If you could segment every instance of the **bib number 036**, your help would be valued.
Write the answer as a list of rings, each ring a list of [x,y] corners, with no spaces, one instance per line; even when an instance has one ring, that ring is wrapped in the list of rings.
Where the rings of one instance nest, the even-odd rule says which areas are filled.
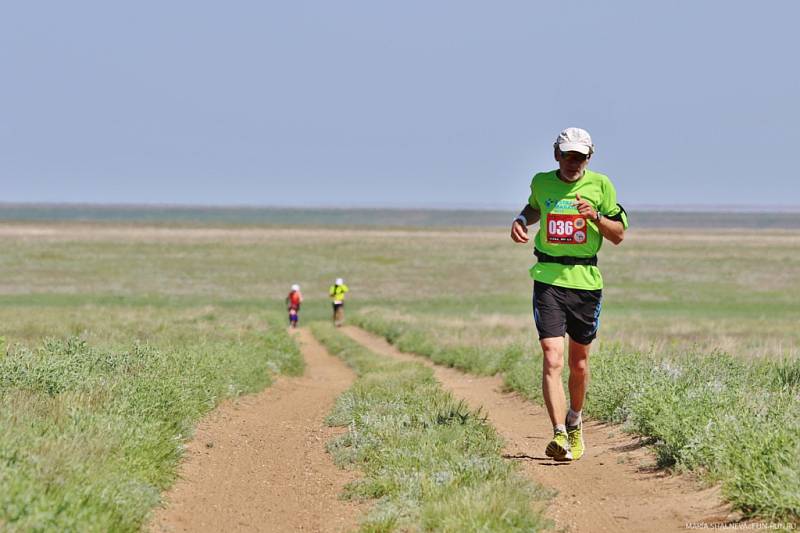
[[[583,244],[586,240],[586,222],[582,215],[576,214],[554,214],[550,213],[547,217],[547,242],[563,244]]]

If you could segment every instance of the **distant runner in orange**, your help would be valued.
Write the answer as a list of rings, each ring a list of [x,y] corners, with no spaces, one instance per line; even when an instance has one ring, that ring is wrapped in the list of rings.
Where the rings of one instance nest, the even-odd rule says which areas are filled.
[[[286,302],[289,318],[290,327],[295,328],[297,327],[299,319],[299,312],[303,299],[302,295],[300,291],[300,287],[298,284],[294,284],[285,300]]]
[[[616,244],[621,243],[629,223],[624,209],[617,202],[616,191],[609,177],[587,169],[595,147],[588,132],[579,128],[567,128],[559,134],[554,145],[554,156],[560,168],[533,176],[528,203],[511,225],[511,238],[515,243],[528,243],[528,225],[541,220],[534,240],[537,263],[529,270],[534,282],[532,302],[534,317],[543,354],[542,390],[547,410],[554,429],[554,438],[546,447],[545,454],[559,461],[579,460],[586,450],[582,432],[582,410],[589,380],[588,358],[591,344],[598,331],[602,297],[603,280],[597,265],[597,254],[605,238]],[[569,379],[570,407],[568,411],[561,377],[564,364],[564,335],[569,334]]]

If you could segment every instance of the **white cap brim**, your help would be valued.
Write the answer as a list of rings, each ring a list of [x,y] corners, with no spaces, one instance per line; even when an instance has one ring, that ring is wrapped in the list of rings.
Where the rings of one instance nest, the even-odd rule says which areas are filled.
[[[592,151],[590,147],[580,143],[564,143],[558,145],[560,152],[568,152],[572,151],[581,153],[585,155],[589,155]]]

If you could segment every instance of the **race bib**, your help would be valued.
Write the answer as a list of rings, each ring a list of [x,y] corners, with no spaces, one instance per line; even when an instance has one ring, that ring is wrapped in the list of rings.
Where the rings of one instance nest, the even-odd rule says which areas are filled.
[[[566,244],[583,244],[586,240],[586,220],[581,214],[559,214],[549,213],[547,216],[547,241],[551,243]]]

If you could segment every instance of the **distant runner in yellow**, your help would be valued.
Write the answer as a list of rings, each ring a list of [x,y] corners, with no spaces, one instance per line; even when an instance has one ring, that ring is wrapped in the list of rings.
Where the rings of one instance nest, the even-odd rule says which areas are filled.
[[[554,156],[560,168],[537,174],[532,178],[530,199],[518,217],[512,222],[511,237],[514,242],[527,243],[529,239],[527,226],[541,220],[534,240],[537,263],[529,270],[534,282],[532,302],[534,317],[543,354],[542,390],[547,410],[554,428],[554,439],[546,446],[546,455],[560,461],[578,460],[584,453],[585,445],[582,433],[582,410],[589,380],[588,358],[591,344],[597,333],[601,308],[603,281],[597,265],[597,254],[605,238],[616,244],[621,243],[628,225],[626,211],[618,204],[614,186],[607,176],[588,170],[588,163],[595,149],[588,131],[578,128],[567,128],[559,134],[554,145]],[[564,334],[569,334],[569,379],[570,407],[568,411],[561,377],[564,364]]]
[[[336,328],[344,324],[344,301],[345,295],[349,290],[349,289],[342,278],[337,278],[334,284],[329,289],[329,294],[332,300],[333,312],[333,321]]]

